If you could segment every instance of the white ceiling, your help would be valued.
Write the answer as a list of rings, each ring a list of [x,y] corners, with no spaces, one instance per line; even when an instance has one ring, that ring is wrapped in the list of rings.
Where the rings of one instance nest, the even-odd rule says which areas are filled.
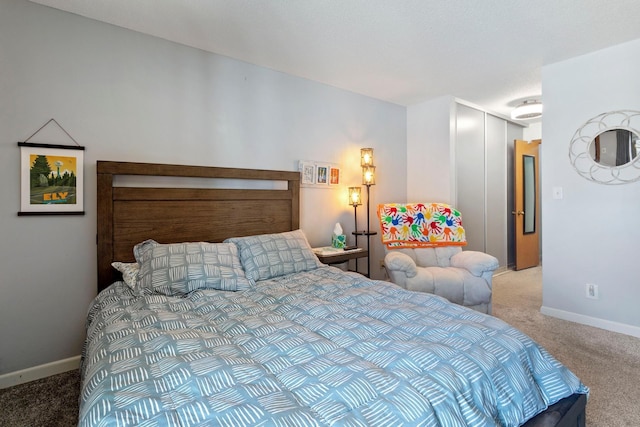
[[[640,0],[284,0],[31,0],[38,3],[115,25],[305,78],[401,105],[411,105],[439,95],[453,95],[505,115],[522,99],[541,96],[541,66],[635,39],[640,38]]]

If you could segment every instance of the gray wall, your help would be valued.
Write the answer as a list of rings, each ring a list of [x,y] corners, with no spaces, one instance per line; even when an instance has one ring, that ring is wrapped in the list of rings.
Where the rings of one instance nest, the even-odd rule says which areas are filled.
[[[451,203],[455,200],[455,153],[456,109],[455,97],[450,96],[443,96],[407,107],[407,191],[408,201],[412,202],[428,200],[436,202]]]
[[[372,204],[406,199],[406,108],[144,35],[21,0],[0,0],[0,180],[0,217],[0,374],[14,371],[78,355],[84,338],[85,313],[96,288],[96,219],[95,160],[137,161],[219,166],[295,170],[299,159],[337,163],[342,167],[343,185],[331,190],[303,188],[301,200],[301,226],[313,246],[329,244],[332,227],[338,220],[349,235],[353,228],[353,209],[347,205],[347,186],[360,185],[359,148],[374,147],[377,170],[377,185],[371,188]],[[54,118],[85,148],[85,217],[19,217],[19,150],[16,143],[27,138],[50,118]],[[375,277],[383,277],[378,265],[383,254],[379,239],[374,239],[372,269]],[[69,142],[58,136],[47,136],[43,142]],[[364,209],[359,209],[360,224],[364,224]]]
[[[640,216],[640,181],[623,185],[608,186],[586,180],[573,170],[568,158],[569,144],[576,130],[588,120],[604,112],[620,110],[640,110],[640,81],[636,72],[640,66],[640,39],[569,60],[543,67],[542,73],[545,109],[543,122],[541,151],[543,258],[543,313],[633,335],[640,336],[640,311],[638,307],[640,292],[638,269],[638,245],[640,233],[637,221]],[[588,283],[600,285],[600,300],[586,299],[584,286]],[[552,187],[563,187],[564,199],[552,199]]]

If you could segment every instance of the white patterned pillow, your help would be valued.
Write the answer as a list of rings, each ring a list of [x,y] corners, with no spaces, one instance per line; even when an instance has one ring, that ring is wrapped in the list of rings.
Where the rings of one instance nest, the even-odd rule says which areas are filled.
[[[243,268],[247,277],[254,280],[265,280],[287,274],[312,270],[323,266],[313,252],[302,230],[297,230],[289,232],[242,237],[227,238],[225,242],[235,243],[238,247]]]
[[[246,277],[239,260],[237,247],[229,243],[217,243],[195,242],[168,244],[160,244],[156,242],[146,242],[144,250],[134,251],[140,267],[138,275],[138,285],[144,293],[157,293],[165,295],[183,295],[198,289],[215,289],[229,291],[245,290],[251,287],[251,281]]]
[[[135,290],[137,283],[137,277],[139,270],[139,266],[137,262],[130,263],[118,262],[114,262],[110,265],[122,274],[123,281],[132,289]]]

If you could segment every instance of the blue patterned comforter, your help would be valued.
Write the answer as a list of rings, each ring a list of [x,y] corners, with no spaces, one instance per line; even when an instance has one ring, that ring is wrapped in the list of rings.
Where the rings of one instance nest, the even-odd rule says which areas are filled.
[[[80,426],[133,425],[156,426],[444,426],[517,426],[570,393],[588,393],[588,389],[568,370],[524,334],[495,318],[458,306],[433,295],[407,291],[387,282],[375,281],[330,267],[259,282],[250,290],[239,292],[208,290],[194,291],[184,298],[157,295],[137,296],[122,282],[115,283],[96,297],[88,313],[87,338],[83,351]]]

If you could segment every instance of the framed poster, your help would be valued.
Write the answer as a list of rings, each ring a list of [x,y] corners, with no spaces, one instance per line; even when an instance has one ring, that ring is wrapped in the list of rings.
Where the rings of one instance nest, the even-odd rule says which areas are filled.
[[[84,147],[75,146],[54,145],[18,142],[21,150],[20,187],[21,210],[17,215],[84,215],[83,182]]]

